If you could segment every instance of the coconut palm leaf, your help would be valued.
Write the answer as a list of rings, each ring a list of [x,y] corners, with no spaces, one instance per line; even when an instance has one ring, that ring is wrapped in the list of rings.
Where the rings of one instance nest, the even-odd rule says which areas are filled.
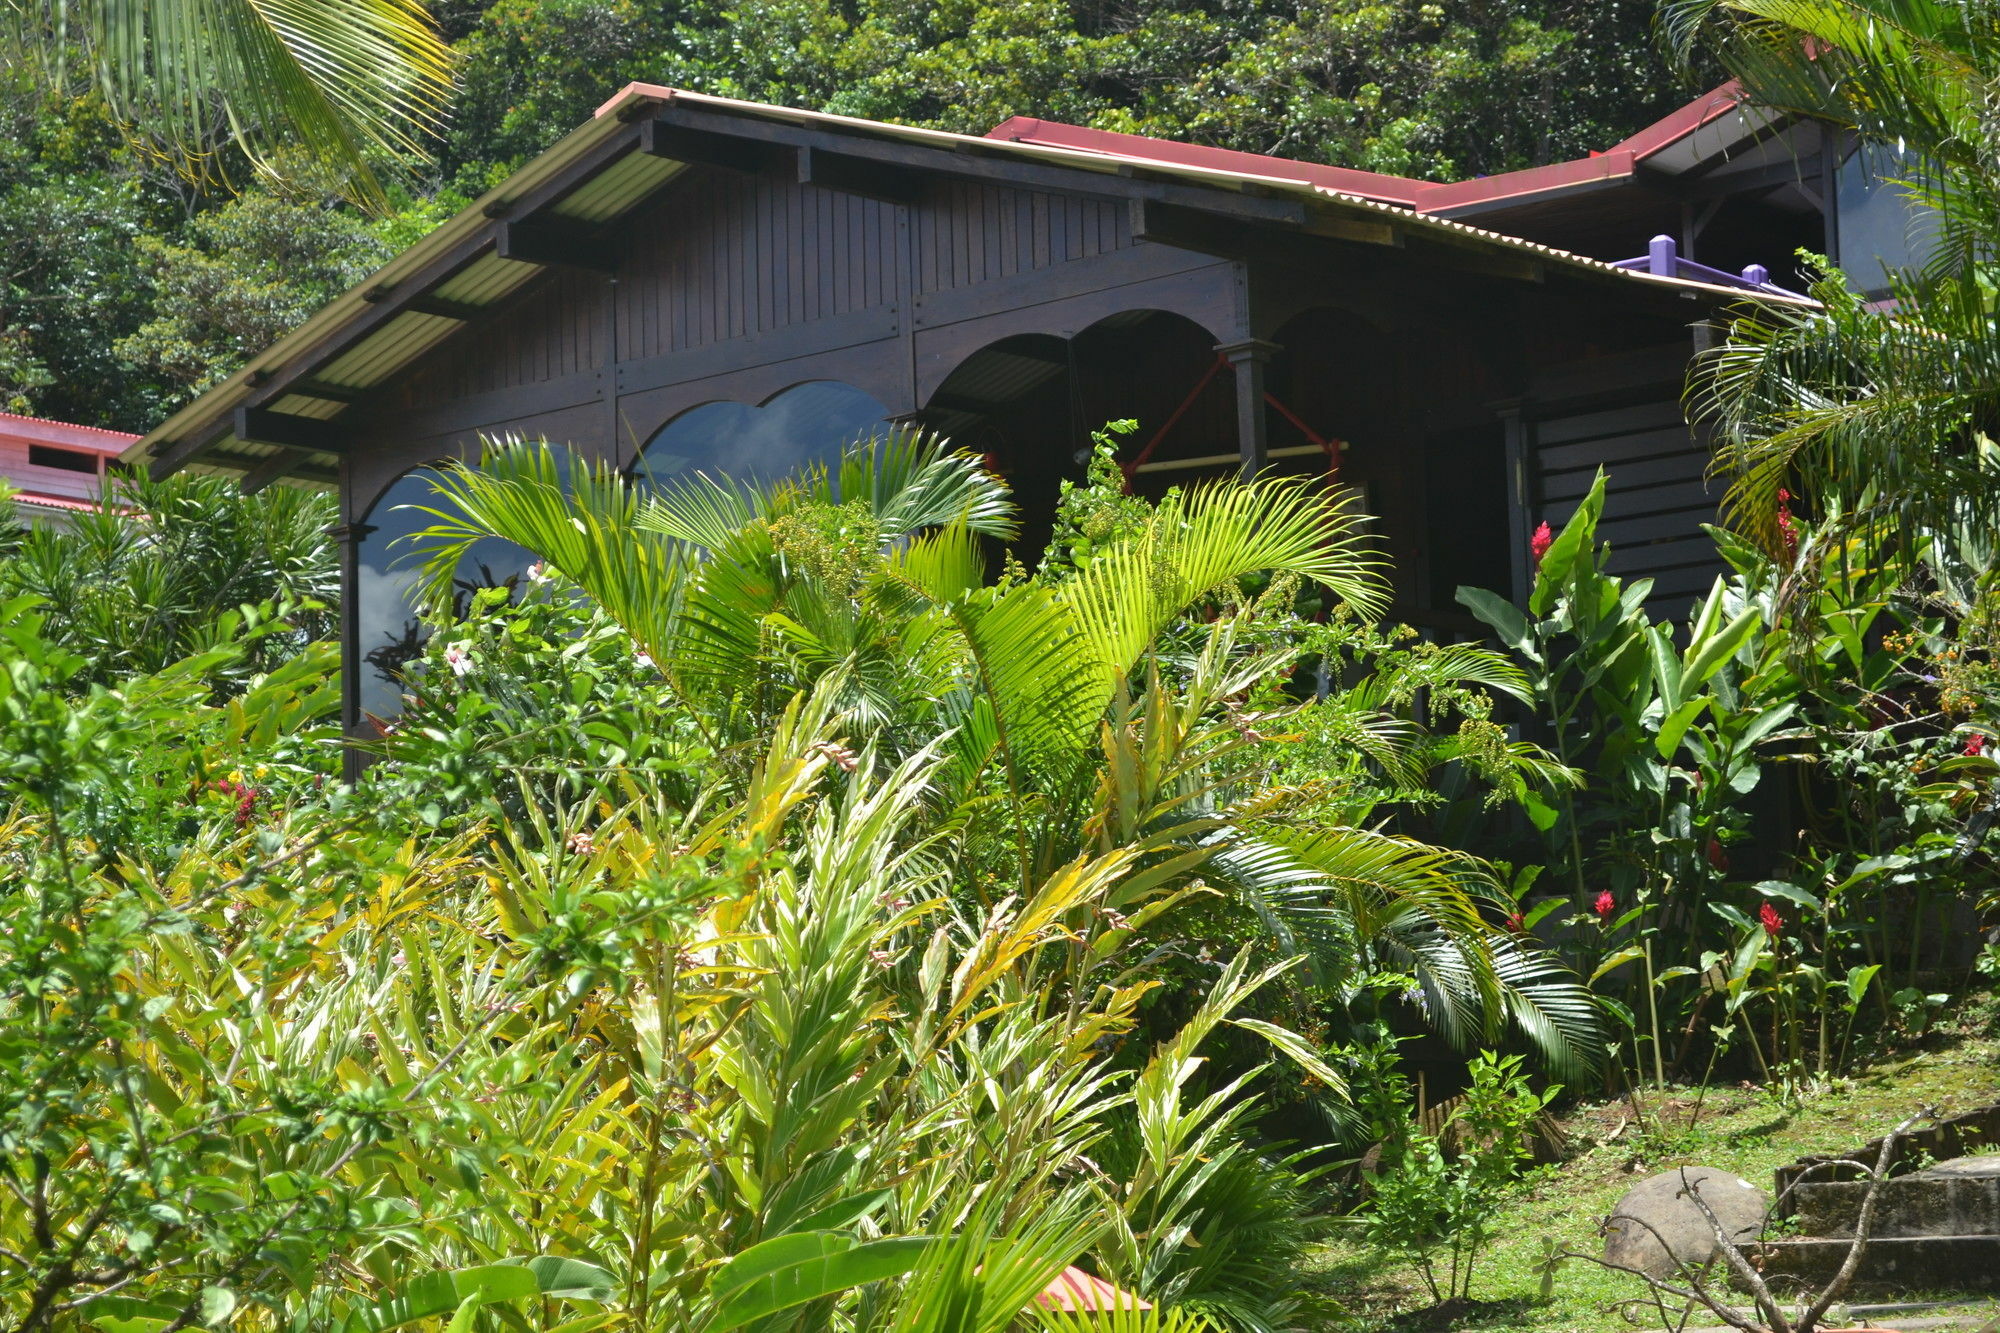
[[[1587,985],[1556,956],[1509,938],[1498,943],[1493,952],[1493,965],[1501,987],[1508,1020],[1515,1032],[1529,1043],[1548,1072],[1573,1087],[1583,1086],[1601,1070],[1604,1056],[1604,1026],[1602,1010]]]
[[[1268,479],[1248,484],[1226,481],[1197,486],[1180,504],[1163,507],[1154,514],[1141,535],[1093,556],[1062,589],[1106,678],[1107,700],[1110,675],[1129,673],[1144,652],[1199,598],[1253,573],[1292,573],[1324,584],[1339,598],[1365,617],[1379,612],[1387,597],[1378,559],[1360,531],[1361,518],[1341,502],[1294,479]]]
[[[1949,511],[1968,497],[1988,523],[2000,514],[2000,467],[1985,440],[2000,423],[2000,328],[1991,317],[1993,256],[2000,241],[2000,114],[1990,92],[2000,78],[2000,8],[1940,0],[1679,0],[1665,9],[1662,23],[1680,50],[1710,43],[1738,78],[1747,100],[1823,123],[1836,138],[1855,137],[1902,168],[1892,185],[1909,199],[1912,225],[1933,224],[1929,259],[1907,272],[1890,274],[1887,304],[1850,291],[1837,273],[1826,273],[1812,288],[1823,310],[1745,310],[1731,324],[1730,338],[1700,362],[1690,392],[1692,408],[1720,428],[1716,470],[1731,479],[1726,508],[1732,522],[1775,554],[1785,549],[1777,521],[1780,489],[1804,490],[1817,513],[1860,524],[1888,518],[1914,549],[1919,531],[1949,523]]]
[[[47,51],[46,67],[59,69],[67,40],[82,42],[104,98],[134,135],[167,148],[191,176],[212,173],[217,125],[265,169],[271,148],[293,142],[342,175],[356,200],[385,208],[387,200],[368,160],[373,156],[421,157],[423,140],[441,126],[453,85],[453,55],[420,0],[14,0],[7,8],[27,49]]]
[[[637,525],[638,497],[611,466],[568,459],[567,476],[557,453],[546,443],[511,438],[489,443],[477,467],[455,462],[441,471],[433,504],[411,507],[439,521],[409,538],[409,557],[423,566],[418,595],[436,613],[448,611],[459,564],[474,543],[497,536],[529,550],[599,603],[664,670],[672,665],[680,629],[680,596],[691,569],[689,554],[680,543]]]

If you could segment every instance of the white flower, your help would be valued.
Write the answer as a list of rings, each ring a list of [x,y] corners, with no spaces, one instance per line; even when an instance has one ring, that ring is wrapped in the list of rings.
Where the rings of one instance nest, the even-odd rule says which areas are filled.
[[[655,668],[656,665],[650,654],[642,650],[637,650],[634,655],[634,660],[639,667],[650,669]]]
[[[462,677],[473,669],[474,663],[466,644],[451,644],[444,652],[445,661],[455,675]]]
[[[529,566],[526,573],[529,580],[536,583],[540,583],[548,581],[550,577],[545,562],[537,561]]]

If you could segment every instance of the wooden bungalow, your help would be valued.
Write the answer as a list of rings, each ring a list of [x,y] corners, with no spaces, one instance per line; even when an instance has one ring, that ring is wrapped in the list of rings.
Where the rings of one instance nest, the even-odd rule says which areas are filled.
[[[12,490],[16,517],[25,522],[64,526],[78,513],[97,509],[108,467],[140,438],[136,435],[0,411],[0,482]]]
[[[1079,475],[1091,432],[1115,417],[1139,420],[1123,456],[1134,487],[1151,490],[1239,469],[1324,474],[1361,489],[1395,563],[1396,615],[1443,631],[1464,627],[1453,591],[1469,583],[1522,592],[1535,524],[1562,519],[1603,464],[1621,488],[1605,529],[1625,573],[1656,575],[1661,598],[1685,598],[1712,576],[1699,523],[1715,504],[1679,405],[1685,369],[1703,322],[1742,299],[1793,300],[1763,279],[1706,269],[1658,249],[1623,266],[1458,220],[1453,211],[1520,216],[1524,233],[1569,216],[1583,196],[1614,197],[1634,159],[1448,187],[1019,120],[974,138],[632,84],[582,127],[139,442],[126,456],[162,474],[185,468],[240,474],[247,490],[282,481],[339,488],[343,516],[348,724],[394,710],[393,666],[408,647],[407,583],[391,544],[417,523],[397,506],[425,492],[424,466],[477,452],[482,435],[542,436],[657,479],[698,469],[772,473],[838,449],[888,422],[929,426],[986,455],[1022,498],[1032,547],[1063,479]],[[1642,199],[1627,255],[1645,251],[1652,217]]]

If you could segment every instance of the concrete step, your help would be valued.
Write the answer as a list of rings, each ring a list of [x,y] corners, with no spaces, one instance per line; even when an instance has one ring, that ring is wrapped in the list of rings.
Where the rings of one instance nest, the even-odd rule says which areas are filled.
[[[2000,1235],[2000,1177],[1936,1175],[1921,1173],[1885,1181],[1877,1200],[1871,1234],[1879,1238]],[[1802,1184],[1797,1187],[1794,1203],[1799,1232],[1808,1237],[1851,1238],[1869,1185],[1857,1181]]]
[[[2000,1292],[2000,1234],[1919,1236],[1870,1239],[1854,1279],[1858,1287],[1893,1287],[1901,1291],[1944,1292]],[[1828,1239],[1775,1240],[1750,1248],[1750,1256],[1767,1276],[1784,1276],[1817,1286],[1832,1278],[1844,1262],[1852,1241]]]

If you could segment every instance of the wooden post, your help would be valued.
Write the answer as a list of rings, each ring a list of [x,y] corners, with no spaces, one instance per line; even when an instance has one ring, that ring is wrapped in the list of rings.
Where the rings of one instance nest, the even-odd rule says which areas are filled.
[[[365,758],[353,743],[362,737],[361,693],[362,673],[366,668],[360,641],[359,570],[361,544],[377,527],[361,522],[350,522],[332,528],[329,533],[338,544],[342,596],[340,609],[341,675],[341,717],[343,740],[343,778],[350,782],[359,778]]]
[[[1268,463],[1268,437],[1265,406],[1265,373],[1268,362],[1279,349],[1276,344],[1260,339],[1251,338],[1236,342],[1220,344],[1215,349],[1229,364],[1234,372],[1237,428],[1242,477],[1247,480],[1261,473]]]
[[[1509,521],[1507,527],[1510,548],[1509,557],[1513,597],[1517,605],[1525,606],[1533,585],[1533,571],[1530,561],[1532,490],[1528,473],[1529,465],[1528,427],[1519,401],[1500,405],[1498,412],[1504,431],[1505,464],[1507,475]]]

